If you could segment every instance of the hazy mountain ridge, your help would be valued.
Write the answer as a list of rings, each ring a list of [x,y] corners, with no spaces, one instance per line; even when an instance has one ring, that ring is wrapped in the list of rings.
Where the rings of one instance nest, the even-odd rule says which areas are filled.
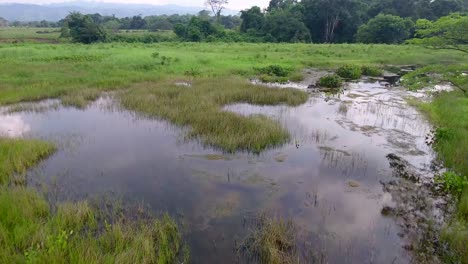
[[[68,2],[43,5],[11,3],[4,4],[0,4],[0,16],[9,21],[39,21],[43,20],[52,21],[57,21],[67,16],[70,12],[77,11],[83,13],[98,13],[102,15],[115,15],[118,17],[126,17],[138,15],[147,16],[151,15],[195,14],[201,10],[206,9],[205,7],[169,5],[132,4],[108,3],[80,1]],[[237,14],[239,11],[229,10],[225,10],[224,14]]]

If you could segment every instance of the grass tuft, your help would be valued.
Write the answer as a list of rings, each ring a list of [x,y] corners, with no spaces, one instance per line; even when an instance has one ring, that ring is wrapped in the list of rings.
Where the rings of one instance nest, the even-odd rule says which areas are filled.
[[[222,79],[196,80],[190,88],[176,86],[170,82],[162,84],[154,84],[150,83],[137,85],[121,95],[121,103],[125,108],[139,112],[151,117],[167,120],[179,126],[188,126],[190,130],[188,134],[189,138],[198,138],[205,144],[220,148],[228,152],[243,150],[257,153],[267,148],[280,145],[288,141],[289,137],[288,131],[277,122],[261,115],[257,115],[246,117],[237,114],[221,110],[224,105],[239,103],[245,103],[261,105],[275,105],[284,104],[295,106],[305,103],[308,97],[306,93],[298,90],[269,88],[252,85],[243,79],[235,78]]]
[[[291,221],[280,220],[270,218],[263,214],[264,215],[259,216],[258,222],[255,227],[248,236],[242,243],[239,248],[240,253],[246,255],[249,259],[253,260],[257,263],[266,264],[292,264],[299,263],[300,261],[296,244],[296,238],[297,234],[295,224]]]
[[[36,140],[8,139],[4,138],[0,138],[0,185],[12,183],[24,183],[24,174],[28,168],[36,164],[41,160],[52,154],[55,150],[55,147],[49,143]]]
[[[97,222],[100,217],[99,212],[86,202],[59,204],[57,214],[50,213],[48,203],[35,191],[22,187],[0,187],[0,263],[162,263],[176,263],[180,257],[187,259],[188,255],[183,255],[180,237],[177,226],[171,218],[166,215],[160,219],[134,222],[127,222],[119,218],[111,224],[107,224],[102,228],[98,228]]]

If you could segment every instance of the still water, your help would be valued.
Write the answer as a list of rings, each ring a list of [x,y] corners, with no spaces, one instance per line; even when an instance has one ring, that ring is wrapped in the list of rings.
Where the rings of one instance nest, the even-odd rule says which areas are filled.
[[[401,88],[387,88],[377,83],[349,83],[346,90],[339,94],[311,93],[309,101],[298,107],[237,104],[225,106],[223,110],[236,112],[242,115],[263,114],[281,122],[290,132],[293,138],[289,144],[256,155],[247,153],[226,154],[204,146],[194,140],[188,141],[184,138],[185,131],[166,122],[143,118],[134,113],[120,109],[111,96],[101,98],[85,110],[57,106],[57,102],[51,101],[42,102],[41,110],[10,113],[5,108],[0,115],[0,133],[13,137],[39,138],[53,141],[59,146],[58,152],[28,173],[30,184],[55,182],[60,188],[60,199],[80,199],[109,192],[117,193],[126,200],[148,204],[155,212],[167,211],[181,224],[184,235],[189,244],[193,263],[235,263],[244,261],[236,256],[235,245],[247,235],[246,219],[264,210],[279,217],[291,217],[300,228],[305,248],[327,263],[409,263],[411,256],[403,247],[408,242],[394,220],[381,215],[382,206],[393,204],[391,195],[383,191],[381,182],[392,180],[392,171],[386,156],[392,152],[405,159],[422,174],[431,177],[430,165],[435,153],[425,144],[425,137],[432,128],[417,111],[407,105],[404,97],[413,95]]]

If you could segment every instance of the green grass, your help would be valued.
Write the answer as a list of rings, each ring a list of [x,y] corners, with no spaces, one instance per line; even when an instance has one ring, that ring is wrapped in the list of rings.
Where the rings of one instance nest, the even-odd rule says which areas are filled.
[[[403,84],[414,90],[425,87],[434,85],[445,81],[449,81],[457,86],[456,91],[452,92],[443,92],[438,95],[429,103],[413,102],[437,127],[435,142],[433,146],[439,157],[450,171],[446,173],[440,178],[443,182],[445,189],[449,192],[453,193],[457,200],[459,197],[457,212],[442,234],[442,238],[450,246],[451,254],[445,257],[448,263],[468,263],[468,188],[467,190],[468,163],[468,96],[463,90],[468,91],[468,76],[461,74],[468,69],[467,64],[449,66],[435,65],[422,68],[412,73],[405,75]]]
[[[0,44],[0,79],[0,105],[51,98],[58,98],[72,94],[79,90],[90,90],[105,91],[126,88],[130,85],[139,82],[157,82],[163,79],[177,78],[194,75],[206,78],[240,75],[244,77],[250,77],[256,74],[254,68],[265,67],[273,64],[298,71],[305,67],[320,67],[335,68],[344,64],[362,65],[367,64],[407,64],[417,62],[423,64],[429,64],[437,62],[456,63],[467,59],[450,51],[433,51],[429,53],[424,49],[414,46],[366,45],[353,44],[331,45],[282,44],[209,43],[164,43],[147,45],[141,44],[129,44],[110,43],[93,45],[65,44],[52,45],[40,44]],[[171,63],[161,64],[163,56],[172,58]],[[151,56],[156,52],[160,53],[159,57]],[[267,56],[256,56],[261,53]]]
[[[36,140],[5,139],[0,137],[0,185],[20,182],[18,183],[24,182],[24,174],[28,168],[33,166],[42,159],[47,157],[55,151],[55,147],[49,143]]]
[[[46,42],[46,43],[58,41],[60,34],[60,28],[37,28],[23,27],[19,28],[13,27],[7,27],[3,28],[0,28],[0,42],[8,42],[10,43],[14,41],[21,42]]]
[[[87,202],[69,203],[59,204],[56,213],[52,214],[46,201],[34,191],[23,187],[0,187],[0,263],[144,263],[175,263],[179,257],[188,258],[182,252],[181,240],[177,226],[170,217],[164,215],[161,219],[135,222],[129,222],[122,218],[112,219],[112,224],[105,219],[104,226],[97,224],[103,221],[98,211]]]
[[[244,150],[258,153],[266,148],[279,145],[289,140],[289,133],[278,123],[260,115],[248,117],[244,117],[234,113],[222,111],[222,106],[237,103],[246,103],[262,105],[273,105],[284,104],[295,106],[306,102],[308,95],[304,92],[292,89],[275,89],[256,86],[240,78],[228,78],[218,79],[212,79],[196,80],[191,87],[180,87],[170,82],[156,84],[146,83],[133,87],[121,95],[121,101],[123,106],[128,109],[134,110],[152,117],[162,118],[180,126],[188,126],[190,130],[188,136],[199,138],[206,144],[221,148],[226,151],[233,152],[237,150]]]
[[[116,213],[105,214],[96,207],[85,201],[74,203],[59,203],[55,211],[51,213],[52,206],[35,190],[25,187],[26,182],[23,176],[26,170],[56,150],[52,144],[35,140],[25,140],[0,138],[0,263],[137,263],[174,263],[181,258],[187,261],[189,252],[183,248],[179,231],[174,221],[167,215],[159,219],[153,218],[134,221],[125,218],[124,214]]]

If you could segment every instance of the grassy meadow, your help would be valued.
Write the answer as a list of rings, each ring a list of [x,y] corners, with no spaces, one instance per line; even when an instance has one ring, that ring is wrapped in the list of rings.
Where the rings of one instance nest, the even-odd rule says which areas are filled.
[[[129,43],[106,43],[87,45],[65,43],[57,44],[27,43],[37,37],[56,39],[59,33],[36,33],[40,30],[31,28],[19,33],[17,29],[0,29],[0,57],[0,106],[52,98],[61,99],[64,105],[84,108],[104,92],[113,91],[123,107],[149,117],[168,120],[176,125],[189,128],[188,136],[225,151],[234,152],[239,150],[259,152],[269,147],[280,145],[289,140],[288,132],[279,124],[263,116],[244,117],[221,110],[224,105],[236,103],[271,105],[285,104],[295,106],[304,103],[308,97],[305,92],[291,89],[273,89],[251,85],[247,79],[259,76],[259,69],[277,64],[288,71],[288,79],[300,80],[303,69],[312,67],[330,69],[349,64],[383,67],[387,65],[415,64],[419,66],[436,65],[443,69],[448,66],[467,70],[467,56],[454,51],[426,49],[410,45],[374,45],[344,44],[338,45],[218,43],[190,43],[172,42],[153,44]],[[34,140],[17,140],[0,138],[0,263],[35,263],[47,260],[53,263],[78,263],[85,258],[88,263],[172,263],[179,257],[187,258],[175,222],[168,217],[155,218],[130,223],[123,217],[101,215],[99,209],[87,202],[58,204],[56,210],[36,191],[25,186],[24,172],[54,152],[55,148],[51,144]],[[449,128],[453,133],[447,142],[436,146],[448,167],[461,174],[466,174],[467,96],[461,92],[441,94],[433,103],[420,106],[438,126]],[[467,192],[460,199],[459,213],[453,225],[447,229],[447,239],[460,255],[467,254],[466,229],[468,219]],[[418,82],[415,74],[408,85],[417,89]],[[271,242],[271,237],[259,237],[254,244],[264,241]],[[177,81],[190,83],[192,87],[176,86]],[[253,251],[269,250],[254,246]],[[123,32],[138,35],[142,32]],[[18,43],[11,44],[12,40],[22,40]]]

